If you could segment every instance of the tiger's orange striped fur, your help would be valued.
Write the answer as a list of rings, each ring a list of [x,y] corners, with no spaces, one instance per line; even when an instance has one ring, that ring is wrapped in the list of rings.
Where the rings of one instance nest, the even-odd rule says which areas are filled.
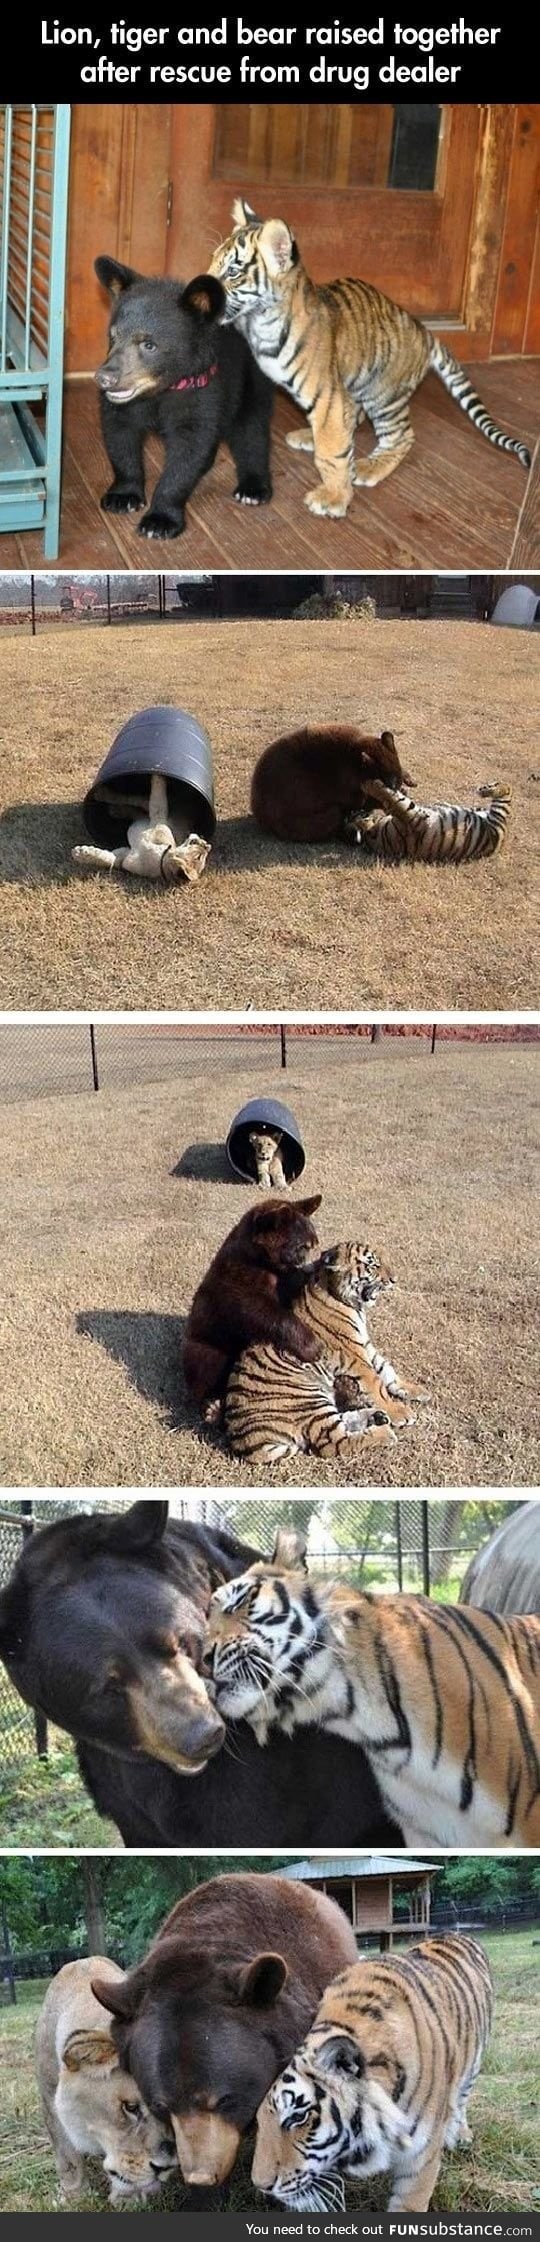
[[[269,2090],[257,2113],[257,2137],[252,2174],[254,2185],[298,2211],[344,2209],[343,2180],[389,2173],[391,2189],[387,2210],[423,2212],[429,2207],[445,2150],[472,2142],[466,2108],[489,2041],[493,2006],[492,1980],[486,1953],[474,1939],[456,1934],[434,1937],[387,1957],[367,1955],[329,1984],[306,2040]]]
[[[369,797],[374,806],[363,815],[351,816],[347,821],[348,836],[384,862],[393,863],[408,860],[436,864],[462,864],[482,856],[496,853],[504,841],[511,805],[511,789],[493,789],[489,809],[447,804],[428,806],[418,804],[402,790],[392,790],[375,778],[369,785]]]
[[[229,1377],[225,1405],[225,1429],[234,1452],[260,1464],[273,1464],[300,1450],[338,1450],[353,1437],[385,1442],[394,1438],[394,1429],[415,1423],[411,1399],[426,1399],[421,1394],[411,1395],[393,1367],[371,1342],[366,1321],[366,1304],[394,1285],[393,1276],[373,1249],[346,1242],[324,1252],[310,1273],[296,1303],[296,1312],[320,1340],[320,1359],[303,1363],[269,1343],[254,1345],[241,1354]]]
[[[218,1708],[223,1717],[248,1719],[262,1745],[276,1726],[290,1735],[297,1726],[316,1724],[361,1745],[377,1777],[385,1809],[402,1828],[408,1845],[531,1847],[540,1846],[540,1617],[507,1618],[412,1596],[363,1593],[341,1583],[305,1577],[303,1538],[291,1531],[281,1531],[272,1560],[259,1562],[215,1594],[210,1607],[209,1640]]]
[[[434,371],[483,435],[499,448],[516,455],[527,470],[531,459],[524,442],[504,435],[482,405],[462,367],[443,344],[422,323],[375,288],[357,279],[341,279],[318,285],[309,278],[292,232],[283,219],[260,220],[241,196],[233,204],[234,229],[214,254],[209,271],[220,279],[227,296],[226,320],[239,324],[262,371],[286,392],[307,416],[312,434],[291,432],[287,440],[292,449],[313,450],[320,480],[305,501],[313,513],[341,517],[348,511],[355,485],[371,487],[393,472],[410,449],[414,438],[409,416],[409,402],[429,370]],[[354,463],[354,429],[365,415],[372,422],[377,444],[370,456]]]

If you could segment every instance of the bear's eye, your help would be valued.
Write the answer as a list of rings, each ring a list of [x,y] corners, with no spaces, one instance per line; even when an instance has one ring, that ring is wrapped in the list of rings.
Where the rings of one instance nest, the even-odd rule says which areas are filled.
[[[149,352],[155,352],[158,346],[156,340],[149,336],[142,337],[142,347]]]

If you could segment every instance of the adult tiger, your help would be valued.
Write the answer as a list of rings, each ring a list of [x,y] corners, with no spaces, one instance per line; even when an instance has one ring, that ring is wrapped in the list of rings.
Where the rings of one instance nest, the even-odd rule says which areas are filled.
[[[384,861],[395,862],[405,859],[433,863],[461,864],[483,855],[491,855],[498,850],[504,839],[511,806],[511,789],[488,789],[492,797],[489,809],[445,804],[426,806],[416,803],[403,790],[393,791],[375,777],[369,784],[370,807],[365,816],[353,814],[346,821],[348,836]]]
[[[312,434],[292,432],[286,438],[292,449],[314,451],[320,482],[305,498],[313,513],[342,517],[350,505],[354,485],[373,486],[394,471],[413,443],[408,403],[429,370],[435,371],[463,410],[494,445],[517,456],[527,470],[531,459],[524,442],[504,435],[482,405],[463,369],[442,342],[419,321],[374,287],[354,278],[316,284],[309,278],[292,232],[284,219],[261,220],[241,196],[233,204],[234,230],[214,253],[209,271],[222,282],[227,298],[225,322],[238,322],[261,370],[284,390],[308,416]],[[354,429],[365,414],[372,423],[378,443],[371,456],[354,463]]]
[[[208,1652],[220,1715],[247,1719],[262,1745],[276,1725],[289,1735],[299,1726],[313,1723],[361,1744],[378,1779],[385,1807],[403,1827],[406,1844],[540,1846],[540,1620],[536,1617],[503,1618],[464,1607],[442,1606],[412,1595],[370,1595],[335,1582],[308,1580],[305,1575],[305,1543],[297,1533],[280,1531],[272,1559],[258,1563],[218,1591],[209,1605]]]
[[[304,1288],[297,1298],[296,1311],[320,1341],[320,1359],[303,1363],[270,1344],[256,1344],[241,1354],[229,1377],[224,1410],[225,1429],[234,1452],[257,1462],[274,1463],[300,1451],[337,1450],[354,1436],[386,1441],[394,1437],[393,1429],[416,1422],[409,1401],[428,1397],[410,1394],[393,1367],[374,1346],[368,1333],[365,1305],[393,1285],[395,1280],[374,1249],[347,1242],[324,1251],[310,1272]]]
[[[327,1989],[306,2040],[269,2090],[258,2111],[253,2184],[300,2212],[343,2207],[343,2180],[387,2172],[391,2173],[390,2211],[426,2211],[432,2199],[444,2149],[471,2142],[466,2106],[489,2042],[493,2002],[491,1974],[484,1949],[472,1938],[452,1934],[423,1941],[406,1952],[384,1958],[368,1956],[341,1974]]]

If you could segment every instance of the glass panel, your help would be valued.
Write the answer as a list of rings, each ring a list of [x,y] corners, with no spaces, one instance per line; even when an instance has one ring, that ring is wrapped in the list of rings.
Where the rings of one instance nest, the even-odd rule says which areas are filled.
[[[227,105],[217,111],[213,163],[213,177],[228,180],[247,192],[258,183],[277,187],[300,185],[331,189],[392,188],[401,191],[433,191],[435,187],[442,112],[438,105],[298,106],[286,107],[279,105]]]

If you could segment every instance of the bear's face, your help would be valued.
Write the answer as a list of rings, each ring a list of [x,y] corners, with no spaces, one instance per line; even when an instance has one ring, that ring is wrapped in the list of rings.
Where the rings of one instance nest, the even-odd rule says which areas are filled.
[[[319,1245],[318,1236],[311,1218],[321,1204],[321,1193],[308,1199],[295,1201],[274,1198],[270,1205],[250,1210],[239,1227],[243,1228],[248,1255],[274,1270],[307,1265],[318,1255]]]
[[[187,382],[208,370],[217,346],[217,328],[225,305],[224,293],[218,281],[203,275],[184,287],[177,281],[149,279],[105,256],[95,260],[96,275],[112,296],[113,306],[109,330],[109,348],[106,360],[96,371],[96,382],[112,404],[127,404],[145,394],[177,389],[180,382]]]
[[[0,1654],[12,1682],[27,1703],[40,1706],[51,1721],[87,1743],[98,1743],[112,1754],[147,1755],[181,1774],[196,1775],[224,1742],[224,1727],[209,1698],[202,1672],[204,1616],[212,1582],[209,1566],[206,1595],[191,1578],[190,1560],[170,1567],[162,1549],[168,1504],[140,1501],[122,1513],[57,1521],[29,1538],[0,1600]]]
[[[248,2130],[276,2071],[283,2027],[280,2020],[288,1967],[279,1953],[257,1953],[249,1963],[228,1964],[201,1951],[185,1952],[172,1937],[122,1982],[93,1979],[98,1999],[114,2013],[113,2038],[119,2053],[157,2117],[170,2115],[182,2177],[191,2185],[215,2185],[226,2179],[235,2161],[242,2135]]]

